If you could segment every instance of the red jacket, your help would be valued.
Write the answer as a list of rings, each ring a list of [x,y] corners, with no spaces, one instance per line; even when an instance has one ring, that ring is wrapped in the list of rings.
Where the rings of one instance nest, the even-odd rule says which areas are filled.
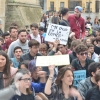
[[[85,31],[85,23],[84,19],[80,16],[81,17],[77,18],[73,15],[70,15],[68,19],[69,23],[70,23],[71,31],[76,33],[75,34],[76,39],[80,39],[80,35],[82,39],[83,37],[84,39]]]

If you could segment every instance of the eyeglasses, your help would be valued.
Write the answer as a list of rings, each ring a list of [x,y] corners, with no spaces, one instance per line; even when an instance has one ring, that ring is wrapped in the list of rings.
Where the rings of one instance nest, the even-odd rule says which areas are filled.
[[[80,53],[81,56],[86,55],[88,55],[88,53],[86,52],[82,53]]]
[[[22,79],[18,79],[21,81],[22,80],[25,82],[32,82],[32,79],[30,78],[26,78]]]

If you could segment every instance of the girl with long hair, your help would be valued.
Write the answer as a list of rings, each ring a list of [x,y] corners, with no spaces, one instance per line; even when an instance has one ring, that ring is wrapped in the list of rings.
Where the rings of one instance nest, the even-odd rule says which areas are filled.
[[[83,100],[82,99],[80,94],[76,89],[72,88],[73,80],[74,79],[72,69],[71,71],[71,66],[69,66],[63,67],[59,70],[58,75],[56,79],[54,84],[52,86],[52,81],[54,74],[54,70],[55,66],[49,66],[49,68],[50,74],[45,87],[45,93],[47,96],[49,100],[77,100],[75,99],[79,100]]]
[[[1,50],[0,51],[0,89],[2,89],[8,86],[11,82],[13,78],[13,77],[15,74],[17,70],[16,68],[10,67],[10,61],[6,53],[7,52],[5,52]]]

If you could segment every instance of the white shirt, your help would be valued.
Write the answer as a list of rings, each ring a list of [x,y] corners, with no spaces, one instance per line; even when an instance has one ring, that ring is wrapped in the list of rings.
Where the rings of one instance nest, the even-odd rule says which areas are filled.
[[[31,39],[35,39],[36,40],[40,43],[41,43],[41,38],[39,34],[38,35],[36,38],[33,34],[30,34],[31,38]]]

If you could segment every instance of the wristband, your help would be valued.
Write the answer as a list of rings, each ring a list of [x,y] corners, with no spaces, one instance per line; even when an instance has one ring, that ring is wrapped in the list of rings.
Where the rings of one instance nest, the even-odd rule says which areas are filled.
[[[49,79],[52,80],[54,78],[51,76],[49,76]]]

